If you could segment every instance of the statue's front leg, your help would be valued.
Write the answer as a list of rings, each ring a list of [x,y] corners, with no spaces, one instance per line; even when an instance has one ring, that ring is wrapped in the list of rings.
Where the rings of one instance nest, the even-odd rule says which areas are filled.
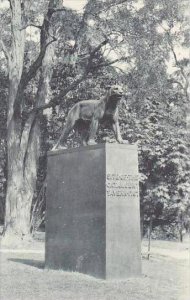
[[[126,140],[123,140],[120,132],[119,122],[117,121],[113,123],[113,129],[115,136],[116,139],[118,143],[123,144],[128,144],[130,143]]]

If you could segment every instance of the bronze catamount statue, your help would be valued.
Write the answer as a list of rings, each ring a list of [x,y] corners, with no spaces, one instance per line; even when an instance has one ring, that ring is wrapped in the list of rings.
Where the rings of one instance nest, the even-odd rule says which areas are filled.
[[[122,139],[119,126],[118,115],[118,105],[123,93],[120,86],[115,85],[110,88],[106,95],[99,100],[84,100],[77,103],[72,107],[68,114],[67,120],[65,126],[59,139],[53,149],[54,150],[59,146],[60,142],[66,140],[69,134],[72,129],[77,129],[81,128],[81,136],[83,145],[92,145],[96,144],[95,139],[98,128],[99,123],[105,121],[111,121],[113,130],[116,138],[117,142],[122,143],[129,143]],[[80,126],[83,122],[83,127]]]

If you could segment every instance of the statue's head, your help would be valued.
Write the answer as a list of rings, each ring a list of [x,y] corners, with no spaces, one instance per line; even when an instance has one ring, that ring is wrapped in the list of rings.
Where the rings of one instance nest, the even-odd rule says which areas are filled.
[[[119,100],[123,95],[123,90],[121,86],[119,85],[114,85],[110,87],[109,92],[109,96],[116,99],[117,100]]]

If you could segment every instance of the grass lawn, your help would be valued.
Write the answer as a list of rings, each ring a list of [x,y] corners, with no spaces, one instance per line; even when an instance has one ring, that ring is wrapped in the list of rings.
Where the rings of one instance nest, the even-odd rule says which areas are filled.
[[[146,259],[147,241],[143,241],[142,247],[143,261],[142,259],[143,273],[141,278],[131,279],[123,281],[106,281],[94,278],[83,274],[60,271],[49,271],[44,269],[44,252],[42,243],[34,243],[33,246],[34,251],[30,249],[21,250],[1,249],[0,256],[0,299],[3,300],[46,300],[126,300],[190,300],[190,293],[189,289],[190,283],[189,246],[188,242],[181,244],[176,242],[154,241],[152,243],[151,257],[149,261]]]

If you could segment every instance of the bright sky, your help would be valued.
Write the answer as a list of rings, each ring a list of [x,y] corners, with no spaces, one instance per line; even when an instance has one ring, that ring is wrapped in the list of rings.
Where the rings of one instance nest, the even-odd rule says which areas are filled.
[[[87,1],[88,0],[63,0],[63,5],[72,9],[80,11],[83,9]]]
[[[63,5],[75,10],[82,10],[87,2],[87,0],[63,0]],[[133,6],[138,9],[144,6],[144,0],[139,0],[135,3],[134,1]]]
[[[63,5],[69,8],[80,11],[83,9],[87,1],[88,0],[63,0]],[[2,0],[4,1],[0,1],[0,8],[2,8],[9,7],[9,3],[8,0]]]
[[[0,1],[0,9],[3,8],[8,8],[9,7],[9,3],[8,0],[2,0],[4,1]]]

